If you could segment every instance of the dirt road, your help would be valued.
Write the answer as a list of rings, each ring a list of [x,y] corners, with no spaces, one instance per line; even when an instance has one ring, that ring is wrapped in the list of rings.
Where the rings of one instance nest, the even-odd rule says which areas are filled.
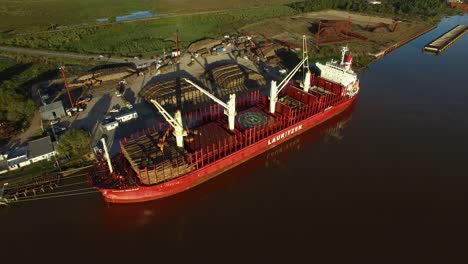
[[[147,63],[154,61],[155,60],[143,60],[129,59],[120,57],[116,57],[106,58],[108,57],[101,58],[97,57],[100,55],[86,54],[82,54],[66,52],[55,51],[26,48],[15,47],[5,46],[0,46],[0,51],[4,51],[8,52],[38,56],[45,56],[50,57],[63,58],[83,60],[87,60],[87,61],[91,60],[102,61],[110,63],[119,63],[132,62],[136,64],[140,64]]]

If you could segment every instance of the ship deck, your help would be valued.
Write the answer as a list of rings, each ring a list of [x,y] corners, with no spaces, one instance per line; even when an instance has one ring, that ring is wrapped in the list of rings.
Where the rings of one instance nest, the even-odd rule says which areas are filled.
[[[228,129],[227,118],[220,107],[210,107],[208,111],[199,111],[193,114],[185,114],[185,123],[190,125],[187,131],[188,135],[184,139],[184,148],[175,147],[175,140],[172,136],[168,138],[167,143],[162,152],[159,145],[163,129],[157,132],[145,134],[128,141],[121,142],[122,152],[138,176],[140,182],[145,185],[150,185],[166,181],[183,175],[187,173],[205,166],[210,163],[235,152],[258,141],[270,136],[326,109],[342,102],[348,98],[340,96],[341,92],[335,92],[343,87],[332,86],[321,88],[314,86],[309,93],[291,86],[280,98],[276,105],[275,114],[270,114],[266,97],[260,98],[259,92],[246,101],[238,100],[236,107],[238,111],[236,118],[235,129],[232,131]]]
[[[122,152],[134,170],[145,177],[140,181],[146,184],[152,184],[171,179],[174,175],[173,170],[184,171],[190,171],[191,169],[187,165],[185,161],[188,154],[184,148],[178,148],[175,144],[175,140],[172,138],[168,138],[162,149],[158,145],[160,142],[160,136],[157,132],[150,134],[145,134],[134,140],[122,143],[121,146]]]

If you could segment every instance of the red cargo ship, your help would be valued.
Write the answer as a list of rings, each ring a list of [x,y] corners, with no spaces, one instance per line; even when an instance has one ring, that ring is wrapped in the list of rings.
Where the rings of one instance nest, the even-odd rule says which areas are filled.
[[[348,49],[343,47],[341,64],[333,61],[326,64],[315,64],[321,72],[317,78],[309,72],[307,53],[304,53],[303,59],[278,85],[272,81],[269,97],[260,95],[260,90],[237,98],[232,94],[226,104],[189,80],[186,81],[219,103],[185,115],[183,120],[179,111],[173,117],[162,108],[156,100],[150,100],[166,119],[168,123],[160,123],[157,129],[155,126],[120,141],[121,154],[110,160],[106,147],[104,156],[99,160],[90,176],[91,183],[99,189],[107,202],[116,203],[131,203],[149,201],[172,195],[184,191],[202,183],[294,137],[342,112],[352,104],[359,91],[359,82],[356,75],[351,68],[352,56],[344,56]],[[290,81],[302,66],[304,78],[300,86]]]

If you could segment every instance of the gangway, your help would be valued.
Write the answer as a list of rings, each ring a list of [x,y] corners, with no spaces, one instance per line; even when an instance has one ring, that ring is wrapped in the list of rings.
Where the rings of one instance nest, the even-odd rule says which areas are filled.
[[[158,110],[165,119],[174,129],[173,135],[174,135],[176,139],[176,143],[178,147],[183,147],[183,136],[187,136],[187,132],[183,129],[183,125],[182,120],[181,113],[178,109],[175,113],[174,117],[169,114],[156,100],[152,99],[151,98],[151,102]]]
[[[228,117],[228,122],[229,128],[230,130],[234,130],[235,126],[235,115],[236,117],[235,100],[236,96],[235,93],[229,95],[229,99],[227,103],[225,103],[221,100],[213,95],[208,91],[207,91],[191,81],[191,80],[184,78],[185,81],[193,86],[199,90],[213,100],[224,108],[225,108],[224,115],[225,113]]]
[[[297,72],[303,67],[303,71],[305,71],[304,76],[305,74],[303,85],[304,92],[305,90],[307,93],[310,88],[310,82],[311,76],[309,68],[308,59],[306,37],[307,36],[303,35],[303,58],[299,64],[294,68],[277,86],[277,82],[274,80],[271,81],[270,94],[270,108],[269,106],[270,113],[275,114],[276,105],[278,98],[279,93],[285,88],[288,83]]]

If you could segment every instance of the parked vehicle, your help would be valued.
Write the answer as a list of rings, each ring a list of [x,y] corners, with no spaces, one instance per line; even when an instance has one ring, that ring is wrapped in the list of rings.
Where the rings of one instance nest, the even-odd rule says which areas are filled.
[[[66,129],[66,128],[59,125],[54,125],[53,127],[55,131],[65,131]]]
[[[120,112],[120,107],[116,106],[115,106],[111,108],[109,112],[114,113],[116,113]]]

